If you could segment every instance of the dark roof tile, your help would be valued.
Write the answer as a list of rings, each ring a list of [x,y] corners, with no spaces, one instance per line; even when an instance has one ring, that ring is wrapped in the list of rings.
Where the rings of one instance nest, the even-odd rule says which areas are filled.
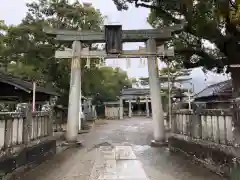
[[[9,75],[4,74],[0,74],[0,82],[8,84],[16,87],[20,89],[29,93],[32,92],[33,88],[33,84],[31,82],[25,81],[16,77]],[[59,96],[59,94],[50,88],[40,87],[42,86],[37,86],[36,88],[36,92],[41,93],[57,96]]]

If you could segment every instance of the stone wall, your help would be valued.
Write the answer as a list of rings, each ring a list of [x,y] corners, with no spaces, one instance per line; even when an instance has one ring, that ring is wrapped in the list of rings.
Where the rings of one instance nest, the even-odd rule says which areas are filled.
[[[240,148],[236,146],[234,137],[233,132],[233,126],[231,112],[230,110],[222,110],[218,109],[212,110],[202,109],[197,111],[187,110],[178,110],[173,112],[171,127],[171,133],[168,140],[171,151],[178,151],[183,152],[213,171],[219,174],[226,176],[230,176],[235,168],[239,168]]]
[[[231,174],[232,169],[235,167],[234,161],[235,155],[231,152],[231,148],[229,147],[224,150],[222,149],[217,145],[215,145],[215,146],[205,142],[186,140],[186,138],[180,138],[175,136],[171,136],[170,138],[169,136],[169,143],[170,151],[176,151],[181,152],[192,158],[197,162],[201,163],[203,165],[207,168],[216,173],[223,176],[229,177]]]
[[[16,179],[19,173],[22,173],[29,169],[34,167],[53,156],[56,152],[56,140],[52,139],[45,139],[40,142],[36,144],[28,145],[29,146],[23,148],[19,148],[16,152],[3,156],[0,159],[0,167],[1,177],[5,179]]]

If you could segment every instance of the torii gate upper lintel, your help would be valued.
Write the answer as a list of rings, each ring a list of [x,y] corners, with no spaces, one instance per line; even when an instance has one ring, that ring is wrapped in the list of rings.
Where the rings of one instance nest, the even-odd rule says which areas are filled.
[[[179,24],[170,27],[166,27],[157,29],[149,29],[129,30],[122,30],[122,42],[145,42],[150,38],[156,39],[157,45],[161,44],[161,43],[171,39],[173,33],[177,33],[183,30],[184,26],[183,24]],[[56,40],[63,41],[80,41],[84,43],[85,42],[104,43],[105,41],[105,32],[103,31],[98,32],[90,31],[83,31],[65,30],[55,29],[46,27],[42,29],[46,34],[57,37],[56,38]]]
[[[108,47],[106,50],[106,55],[111,54],[124,54],[122,47],[122,42],[146,42],[146,51],[143,52],[147,55],[148,61],[148,67],[149,75],[150,91],[152,107],[153,128],[153,132],[154,140],[151,142],[159,144],[165,143],[165,136],[164,119],[162,109],[161,98],[159,93],[160,91],[160,85],[158,71],[158,66],[156,62],[156,57],[158,53],[157,48],[157,44],[161,44],[166,41],[172,38],[173,33],[181,31],[184,27],[184,24],[183,24],[157,29],[133,30],[122,30],[120,26],[105,26],[105,31],[98,32],[88,31],[82,31],[62,30],[46,28],[43,30],[46,34],[55,36],[57,41],[64,41],[75,42],[75,45],[73,42],[72,58],[71,78],[69,99],[67,131],[67,141],[69,142],[77,140],[77,135],[78,131],[76,128],[81,126],[79,125],[80,121],[79,114],[79,100],[81,96],[79,92],[81,88],[81,69],[79,61],[81,54],[87,55],[87,53],[75,48],[77,47],[81,47],[81,43],[87,43],[85,42],[96,43],[102,43],[106,42]],[[120,119],[124,118],[123,117],[123,106],[121,98],[120,101]],[[142,57],[142,54],[138,51],[139,57]],[[107,30],[108,35],[106,32],[106,28],[111,28]],[[111,44],[109,41],[110,38]]]

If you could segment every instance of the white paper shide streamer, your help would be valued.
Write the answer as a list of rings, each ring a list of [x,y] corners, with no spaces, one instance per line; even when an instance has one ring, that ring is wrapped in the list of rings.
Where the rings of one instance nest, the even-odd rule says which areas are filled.
[[[96,66],[97,68],[101,68],[101,63],[100,65],[101,62],[97,63]]]
[[[126,66],[127,70],[129,68],[131,68],[131,59],[130,58],[126,58]]]
[[[118,66],[118,60],[117,59],[113,59],[113,65],[114,67]]]
[[[139,68],[144,68],[146,66],[146,62],[145,58],[140,57]]]
[[[143,60],[143,66],[146,67],[147,63],[147,61],[145,57]]]
[[[90,68],[90,59],[91,58],[87,57],[86,62],[86,67],[89,68]]]
[[[101,57],[100,62],[100,67],[105,67],[106,66],[105,62],[105,58],[103,57]]]

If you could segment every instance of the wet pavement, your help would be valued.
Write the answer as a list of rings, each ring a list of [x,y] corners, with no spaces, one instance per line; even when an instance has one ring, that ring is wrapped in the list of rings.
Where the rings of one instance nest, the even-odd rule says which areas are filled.
[[[104,167],[107,172],[114,171],[112,170],[106,170],[106,167],[113,169],[124,169],[120,167],[125,167],[125,169],[131,169],[133,176],[127,178],[126,175],[119,174],[123,170],[117,170],[119,175],[114,179],[131,180],[142,180],[146,179],[145,175],[151,180],[213,180],[221,180],[221,177],[211,172],[207,169],[196,164],[184,156],[176,153],[169,152],[168,148],[153,148],[148,145],[152,139],[152,126],[151,119],[141,118],[133,118],[131,119],[119,120],[97,121],[93,127],[90,133],[80,135],[78,140],[83,141],[83,147],[77,147],[68,149],[63,152],[58,154],[51,159],[19,178],[19,179],[24,180],[89,180],[100,179],[94,176],[93,177],[94,172],[103,172]],[[104,155],[99,155],[99,149],[105,148],[112,148],[123,147],[125,154],[128,154],[128,158],[124,158],[132,161],[128,166],[124,163],[118,166],[116,165],[118,161],[116,159],[112,159],[100,170],[96,170],[96,164],[105,164],[98,161],[99,157],[104,157]],[[114,176],[104,176],[105,179],[113,180]],[[142,177],[137,177],[140,173]]]

